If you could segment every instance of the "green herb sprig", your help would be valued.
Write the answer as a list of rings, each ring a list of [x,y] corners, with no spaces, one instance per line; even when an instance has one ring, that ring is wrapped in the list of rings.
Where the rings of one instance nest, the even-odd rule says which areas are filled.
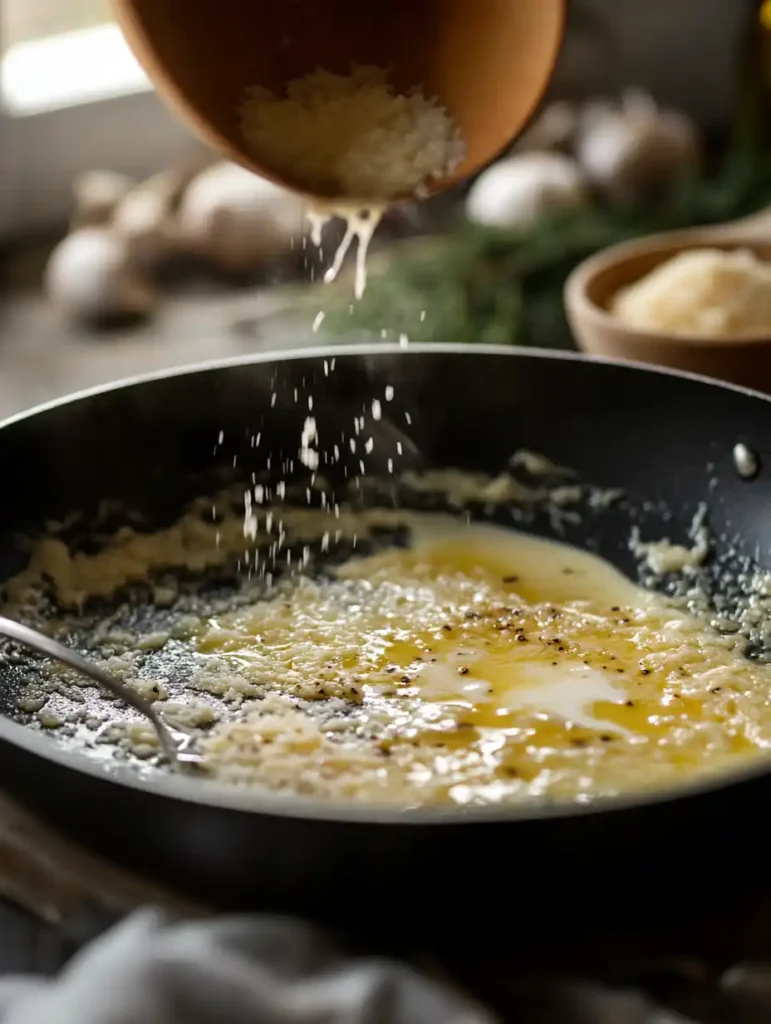
[[[684,183],[665,199],[644,206],[628,207],[601,205],[564,211],[543,221],[526,233],[489,229],[463,224],[445,237],[402,244],[380,273],[373,273],[363,300],[352,305],[348,297],[332,300],[326,309],[325,336],[340,339],[365,336],[396,338],[404,334],[413,342],[499,343],[552,348],[574,347],[563,309],[563,285],[576,264],[605,247],[654,232],[721,223],[750,214],[771,204],[771,162],[733,153],[714,174]]]

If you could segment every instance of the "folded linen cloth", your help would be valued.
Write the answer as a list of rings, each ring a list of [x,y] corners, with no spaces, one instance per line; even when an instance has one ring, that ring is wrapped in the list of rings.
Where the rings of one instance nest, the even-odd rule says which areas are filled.
[[[56,979],[13,977],[0,980],[0,1024],[318,1024],[494,1024],[494,1018],[462,994],[399,963],[383,959],[355,959],[342,955],[322,932],[301,922],[277,917],[238,917],[175,921],[164,910],[146,909],[137,911],[75,956]]]

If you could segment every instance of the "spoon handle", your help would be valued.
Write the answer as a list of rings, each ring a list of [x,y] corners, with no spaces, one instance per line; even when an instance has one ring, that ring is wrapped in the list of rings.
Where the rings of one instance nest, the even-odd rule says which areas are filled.
[[[132,707],[150,722],[155,731],[162,750],[172,765],[190,764],[198,762],[197,756],[181,752],[178,739],[149,702],[128,686],[75,651],[41,633],[13,620],[0,616],[0,634],[70,667],[99,684],[118,698]]]

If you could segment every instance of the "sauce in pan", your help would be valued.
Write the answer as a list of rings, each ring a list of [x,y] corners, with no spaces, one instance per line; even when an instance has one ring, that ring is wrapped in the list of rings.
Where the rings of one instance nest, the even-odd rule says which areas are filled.
[[[466,804],[558,798],[584,801],[598,795],[664,787],[694,776],[732,767],[763,754],[771,741],[771,667],[746,661],[735,641],[633,584],[602,559],[571,547],[492,526],[468,526],[449,517],[405,514],[413,543],[343,563],[332,579],[300,579],[277,596],[203,622],[195,640],[199,654],[212,662],[212,677],[227,676],[229,685],[266,693],[263,699],[245,703],[236,721],[218,723],[201,743],[211,769],[222,779],[244,785],[262,785],[325,797],[415,804]]]

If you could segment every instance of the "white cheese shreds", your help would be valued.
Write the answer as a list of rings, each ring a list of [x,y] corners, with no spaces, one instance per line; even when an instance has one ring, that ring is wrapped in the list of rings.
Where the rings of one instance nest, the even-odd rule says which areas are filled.
[[[681,573],[688,574],[704,565],[710,553],[710,541],[709,532],[705,524],[707,511],[706,506],[701,505],[693,518],[689,532],[692,543],[691,547],[673,543],[669,538],[663,538],[650,542],[643,542],[640,537],[638,528],[633,530],[630,540],[630,549],[646,568],[657,576],[673,573]]]
[[[249,88],[241,110],[241,127],[244,141],[255,156],[277,173],[305,183],[309,192],[366,201],[389,200],[404,194],[413,194],[428,183],[449,176],[464,160],[465,146],[450,113],[435,99],[429,99],[417,89],[406,95],[396,93],[389,82],[387,70],[372,66],[354,66],[347,76],[319,69],[288,84],[285,96],[277,96],[261,86]]]

